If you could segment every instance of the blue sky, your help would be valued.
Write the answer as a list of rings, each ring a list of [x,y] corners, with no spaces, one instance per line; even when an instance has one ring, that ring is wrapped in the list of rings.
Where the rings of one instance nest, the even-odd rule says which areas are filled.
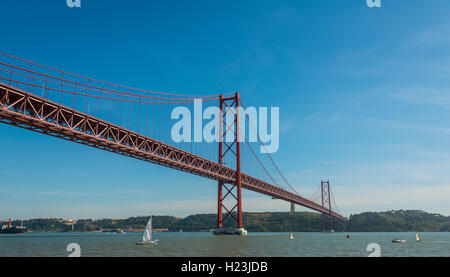
[[[330,179],[339,208],[345,215],[365,211],[383,211],[393,209],[418,209],[450,215],[450,18],[450,3],[444,0],[428,1],[409,0],[403,1],[382,0],[382,8],[368,8],[363,0],[339,1],[174,1],[102,1],[82,0],[82,8],[67,8],[64,0],[26,1],[2,1],[2,36],[1,51],[61,69],[106,81],[157,91],[203,94],[238,90],[248,106],[280,106],[280,148],[274,157],[296,190],[306,196],[311,195],[323,179]],[[216,182],[13,127],[1,124],[2,164],[0,168],[0,219],[48,217],[100,218],[155,214],[186,215],[196,213],[216,213]],[[247,211],[288,211],[289,204],[244,190],[243,208]]]

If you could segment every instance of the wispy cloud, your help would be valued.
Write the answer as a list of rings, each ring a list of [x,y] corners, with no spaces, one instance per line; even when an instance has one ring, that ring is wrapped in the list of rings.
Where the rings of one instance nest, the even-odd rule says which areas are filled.
[[[432,28],[425,29],[415,34],[416,35],[406,42],[408,46],[440,46],[444,44],[450,44],[450,23],[446,24],[443,24],[431,27]]]
[[[349,188],[336,188],[335,193],[339,195],[339,204],[340,209],[346,212],[353,211],[353,213],[371,210],[384,211],[401,207],[404,209],[420,209],[432,212],[437,212],[446,215],[450,215],[449,207],[432,205],[436,203],[446,202],[450,201],[450,184],[437,186],[418,186],[420,187],[390,184],[381,188],[378,186],[365,184],[360,186]]]
[[[340,209],[345,215],[371,210],[383,211],[391,209],[419,209],[446,214],[450,213],[450,160],[450,151],[424,149],[421,145],[408,144],[390,149],[391,146],[380,147],[376,161],[369,158],[362,162],[357,162],[338,160],[332,160],[325,165],[323,169],[315,167],[287,174],[289,180],[301,180],[307,184],[295,186],[296,190],[306,197],[311,197],[319,187],[319,179],[325,176],[330,179],[333,193]],[[315,195],[320,198],[320,193]]]
[[[385,119],[367,118],[367,122],[373,126],[373,127],[393,129],[396,130],[407,131],[427,133],[431,132],[434,133],[449,135],[450,133],[450,128],[444,127],[435,126],[431,126],[426,124],[418,124],[393,120],[389,119]]]
[[[340,53],[337,57],[336,64],[332,70],[354,77],[362,77],[379,76],[389,78],[397,75],[402,76],[405,74],[420,73],[421,78],[426,77],[441,78],[450,76],[450,53],[449,49],[450,41],[450,22],[447,22],[422,29],[405,36],[399,36],[396,40],[392,40],[388,42],[379,42],[378,44],[358,49],[354,49]]]
[[[6,186],[0,189],[0,193],[16,198],[29,198],[36,199],[36,197],[58,197],[58,199],[73,198],[96,198],[101,197],[122,196],[125,194],[140,195],[151,195],[155,191],[152,189],[116,189],[100,191],[96,190],[37,190],[21,187]]]
[[[303,21],[304,17],[297,12],[293,7],[284,7],[286,8],[281,8],[273,11],[270,15],[270,18],[272,22],[276,22],[280,24],[284,24],[286,23],[293,24],[297,24]]]
[[[419,87],[413,87],[409,88],[400,89],[390,95],[394,98],[408,102],[422,105],[425,104],[438,106],[443,107],[450,109],[450,88],[435,89]]]

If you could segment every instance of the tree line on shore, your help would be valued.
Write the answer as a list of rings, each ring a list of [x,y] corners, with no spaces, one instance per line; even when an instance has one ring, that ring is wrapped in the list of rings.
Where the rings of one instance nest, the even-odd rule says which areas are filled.
[[[450,217],[417,210],[399,210],[383,212],[368,212],[352,215],[345,222],[333,219],[334,231],[359,232],[389,232],[416,231],[420,232],[431,231],[450,231]],[[243,217],[245,228],[250,232],[318,232],[322,230],[322,215],[314,212],[276,212],[250,213],[244,212]],[[110,229],[135,230],[144,229],[150,216],[139,216],[122,219],[83,219],[72,222],[64,219],[50,218],[19,221],[14,221],[13,226],[22,224],[32,231],[37,232],[49,231],[66,232],[94,231],[104,229]],[[153,216],[153,228],[167,229],[172,232],[185,231],[189,232],[208,231],[216,227],[216,214],[197,214],[183,218],[171,216]],[[225,220],[224,227],[236,227],[233,220]]]

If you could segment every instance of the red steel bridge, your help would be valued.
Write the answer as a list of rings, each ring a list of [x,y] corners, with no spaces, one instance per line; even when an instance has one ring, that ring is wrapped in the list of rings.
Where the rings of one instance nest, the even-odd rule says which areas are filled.
[[[245,126],[240,126],[239,107],[244,107],[238,92],[202,96],[157,92],[131,88],[73,74],[9,55],[0,52],[0,122],[141,160],[215,180],[218,184],[217,227],[222,228],[225,218],[232,218],[236,223],[237,228],[243,229],[241,189],[246,189],[308,208],[323,214],[323,229],[333,229],[333,218],[344,220],[338,209],[330,188],[330,181],[322,182],[318,190],[312,197],[306,198],[297,193],[284,176],[270,154],[264,154],[254,150],[254,146],[264,147],[259,138],[256,143],[238,140],[241,131],[245,131]],[[188,142],[174,143],[170,136],[171,118],[171,107],[180,106],[192,108],[195,99],[201,99],[203,107],[218,106],[223,113],[219,119],[219,139],[217,143]],[[223,138],[230,133],[234,136],[233,142],[226,142]],[[256,127],[247,117],[243,122],[250,128]],[[233,122],[226,122],[225,117],[227,113],[232,113]]]

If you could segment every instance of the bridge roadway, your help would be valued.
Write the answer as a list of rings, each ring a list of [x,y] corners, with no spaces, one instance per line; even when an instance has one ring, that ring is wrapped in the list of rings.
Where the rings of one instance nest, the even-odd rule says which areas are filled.
[[[27,92],[0,82],[0,122],[93,147],[175,169],[215,180],[220,180],[226,183],[233,183],[236,179],[236,170],[172,146],[134,132],[108,122]],[[319,212],[329,214],[329,209],[298,195],[248,175],[241,173],[242,187],[246,189],[303,206]],[[343,221],[344,217],[332,211],[332,216]]]

